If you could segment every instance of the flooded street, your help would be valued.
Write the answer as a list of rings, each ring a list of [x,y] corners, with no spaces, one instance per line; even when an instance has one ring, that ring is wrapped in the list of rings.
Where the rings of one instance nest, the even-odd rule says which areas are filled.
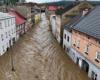
[[[12,49],[11,49],[4,55],[0,57],[0,80],[89,80],[86,73],[79,69],[79,67],[65,54],[63,50],[57,42],[51,33],[50,29],[48,25],[49,25],[49,23],[44,14],[42,14],[41,17],[41,22],[31,30],[23,36],[22,35],[18,42],[16,42]],[[15,72],[12,72],[11,69],[11,53],[12,55],[14,64]]]

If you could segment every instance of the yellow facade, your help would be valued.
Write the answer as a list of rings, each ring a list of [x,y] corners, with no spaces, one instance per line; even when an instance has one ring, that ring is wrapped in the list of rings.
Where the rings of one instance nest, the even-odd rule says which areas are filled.
[[[40,14],[36,14],[35,17],[35,24],[39,22],[40,20]]]

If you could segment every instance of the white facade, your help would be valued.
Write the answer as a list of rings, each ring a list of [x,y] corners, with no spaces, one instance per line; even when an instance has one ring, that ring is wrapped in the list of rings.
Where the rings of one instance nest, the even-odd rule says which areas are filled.
[[[56,27],[57,25],[56,29],[57,27],[56,32],[56,38],[59,44],[60,42],[61,44],[61,17],[59,16],[55,17],[57,18],[56,21]]]
[[[51,27],[52,32],[55,37],[56,35],[56,28],[57,30],[56,26],[57,28],[56,23],[56,16],[55,15],[51,15],[50,17]]]
[[[61,21],[60,17],[55,15],[51,15],[50,17],[51,29],[54,36],[57,40],[59,44],[61,41],[61,34],[60,36],[61,32]]]
[[[16,30],[15,17],[10,15],[6,13],[1,13],[0,11],[0,55],[3,55],[12,44],[13,46],[13,42],[17,41],[16,40]]]
[[[88,65],[88,72],[87,72],[89,77],[93,80],[100,80],[100,68],[96,66],[96,65],[92,63],[78,52],[74,49],[72,48],[71,47],[69,54],[70,58],[76,63],[77,63],[80,68],[82,68],[84,62],[82,61],[85,61]],[[78,60],[80,61],[77,61]]]
[[[86,58],[74,49],[70,46],[72,45],[71,42],[71,32],[66,29],[64,29],[63,36],[63,47],[65,50],[65,51],[70,58],[74,61],[74,63],[78,64],[79,67],[87,72],[89,77],[93,80],[100,80],[100,68],[96,66],[96,65],[92,63]],[[68,39],[69,36],[69,41]],[[85,66],[84,67],[84,65],[85,65]]]
[[[64,50],[68,52],[68,48],[69,50],[71,46],[71,32],[66,29],[64,29],[63,34],[63,48],[66,49]]]

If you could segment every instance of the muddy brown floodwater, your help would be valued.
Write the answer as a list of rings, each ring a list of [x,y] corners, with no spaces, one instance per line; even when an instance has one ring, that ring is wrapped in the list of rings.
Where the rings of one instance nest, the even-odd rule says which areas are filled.
[[[34,27],[28,32],[19,39],[13,47],[13,48],[8,51],[7,53],[0,57],[0,80],[89,80],[86,73],[79,69],[79,67],[75,64],[73,62],[64,52],[63,50],[57,42],[51,33],[50,29],[48,25],[48,20],[46,20],[46,18],[44,14],[42,14],[41,17],[42,20],[41,21],[38,25]],[[11,53],[12,55],[14,64],[15,72],[12,72],[11,69]]]

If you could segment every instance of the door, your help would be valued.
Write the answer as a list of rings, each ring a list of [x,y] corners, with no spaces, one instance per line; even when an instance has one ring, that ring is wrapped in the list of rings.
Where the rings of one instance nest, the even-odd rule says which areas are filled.
[[[79,58],[77,58],[77,62],[76,60],[77,65],[79,65]]]
[[[11,40],[9,40],[9,46],[11,46]]]
[[[91,79],[93,80],[97,80],[97,75],[93,70],[91,74]]]
[[[86,72],[88,73],[89,69],[89,65],[84,59],[82,62],[82,69]]]

